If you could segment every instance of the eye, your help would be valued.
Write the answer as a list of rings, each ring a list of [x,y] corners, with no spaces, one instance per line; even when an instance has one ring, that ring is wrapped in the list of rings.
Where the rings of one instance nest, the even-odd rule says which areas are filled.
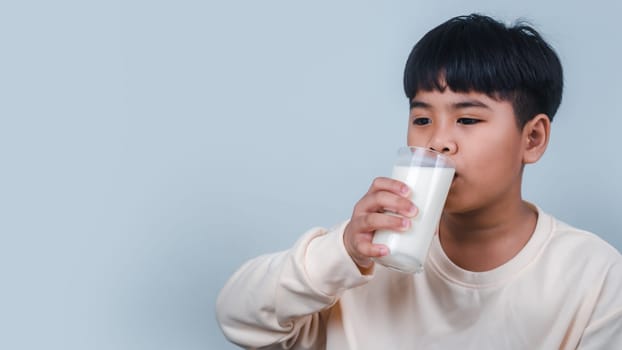
[[[457,122],[460,124],[467,125],[472,125],[476,124],[480,122],[480,120],[472,118],[464,117],[463,118],[459,118]]]
[[[424,117],[415,117],[413,120],[413,125],[421,126],[426,125],[430,123],[430,118]]]

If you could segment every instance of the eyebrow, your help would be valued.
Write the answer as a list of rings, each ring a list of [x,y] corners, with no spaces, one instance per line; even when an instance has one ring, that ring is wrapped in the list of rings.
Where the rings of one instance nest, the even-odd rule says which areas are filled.
[[[475,107],[477,108],[492,109],[487,105],[479,100],[471,99],[467,99],[462,101],[451,104],[451,109],[455,110]],[[425,102],[419,100],[413,99],[410,103],[410,108],[412,109],[414,108],[431,109],[431,105]]]
[[[430,109],[430,104],[420,101],[412,99],[410,103],[410,109],[417,108]]]

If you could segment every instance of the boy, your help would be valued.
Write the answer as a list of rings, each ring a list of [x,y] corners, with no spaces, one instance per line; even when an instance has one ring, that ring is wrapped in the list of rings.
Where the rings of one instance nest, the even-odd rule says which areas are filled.
[[[390,253],[385,246],[372,244],[373,233],[378,229],[407,230],[410,218],[418,213],[410,199],[410,188],[396,180],[378,177],[354,208],[351,220],[331,230],[314,229],[304,234],[291,250],[253,259],[235,273],[219,295],[217,313],[223,332],[231,341],[250,348],[341,349],[622,349],[622,258],[616,250],[592,234],[564,224],[521,198],[523,165],[536,162],[544,152],[549,141],[550,123],[562,99],[562,67],[556,54],[531,26],[508,27],[481,14],[453,18],[427,33],[415,46],[406,63],[404,86],[410,105],[407,145],[427,147],[448,155],[457,167],[435,240],[431,245],[424,272],[412,275],[399,273],[374,264],[372,258]],[[383,214],[388,210],[400,216]]]

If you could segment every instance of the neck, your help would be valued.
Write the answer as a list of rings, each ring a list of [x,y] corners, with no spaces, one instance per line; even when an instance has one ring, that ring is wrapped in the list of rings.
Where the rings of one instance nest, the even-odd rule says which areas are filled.
[[[537,213],[534,208],[525,202],[518,196],[516,200],[498,203],[493,207],[483,208],[463,213],[443,213],[439,229],[439,236],[443,249],[449,258],[457,265],[464,269],[472,271],[486,271],[498,267],[513,258],[526,244],[534,231],[537,220]]]

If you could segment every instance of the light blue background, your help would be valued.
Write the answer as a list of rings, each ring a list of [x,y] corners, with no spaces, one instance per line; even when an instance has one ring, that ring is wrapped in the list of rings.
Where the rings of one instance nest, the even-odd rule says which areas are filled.
[[[622,247],[619,199],[622,195],[619,153],[622,112],[619,64],[622,60],[619,20],[621,5],[608,1],[572,2],[520,1],[228,1],[4,1],[0,8],[0,349],[231,349],[215,323],[214,304],[219,288],[243,261],[260,254],[288,248],[310,226],[331,226],[348,217],[352,207],[376,176],[389,175],[395,149],[404,144],[408,107],[401,88],[403,65],[412,45],[430,28],[453,16],[478,11],[507,21],[526,16],[556,48],[565,66],[566,88],[563,102],[553,126],[552,144],[541,162],[526,169],[524,196],[567,222],[594,231],[618,248]]]

